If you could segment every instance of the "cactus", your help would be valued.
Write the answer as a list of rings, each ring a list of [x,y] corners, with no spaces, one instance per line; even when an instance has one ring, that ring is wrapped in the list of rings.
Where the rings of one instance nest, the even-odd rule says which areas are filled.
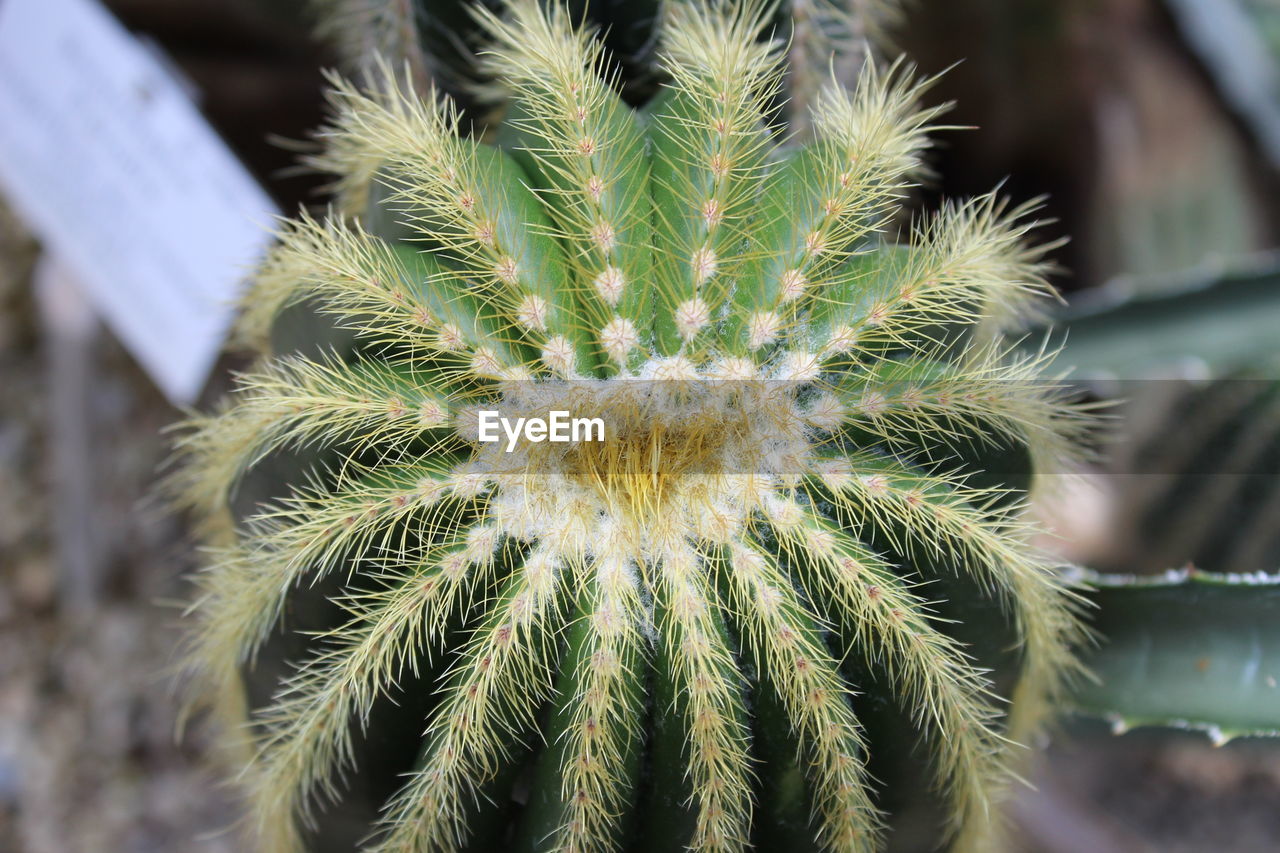
[[[492,88],[475,52],[484,32],[464,0],[313,0],[319,36],[334,47],[344,68],[359,74],[379,57],[420,88],[431,82],[467,108],[502,100],[502,91]],[[811,102],[830,71],[852,75],[870,46],[887,40],[887,31],[902,21],[899,0],[790,0],[775,5],[773,18],[788,42],[784,91],[786,111],[792,133],[799,137],[807,133]],[[662,5],[656,0],[560,0],[573,19],[595,27],[618,72],[613,84],[628,102],[641,101],[652,95],[657,82],[654,72],[654,36]],[[490,8],[500,7],[500,0],[473,0]]]
[[[900,23],[903,16],[898,0],[789,0],[784,18],[789,37],[786,92],[788,121],[792,133],[803,139],[810,130],[811,104],[831,70],[843,77],[853,75],[872,45],[887,41],[886,31]]]
[[[673,5],[659,50],[668,81],[653,103],[634,111],[609,87],[600,42],[554,7],[512,0],[501,17],[479,9],[488,73],[512,87],[513,108],[495,146],[461,133],[451,103],[386,69],[364,90],[334,78],[332,118],[313,164],[335,175],[336,208],[285,223],[246,300],[238,338],[262,352],[227,406],[190,424],[177,485],[211,543],[192,613],[190,663],[221,717],[251,738],[241,779],[254,833],[265,850],[298,850],[321,803],[349,795],[345,781],[389,701],[423,705],[418,738],[395,749],[414,758],[367,844],[372,851],[474,850],[484,835],[496,849],[721,851],[745,849],[880,850],[902,804],[931,796],[906,784],[890,790],[888,756],[924,762],[955,849],[989,849],[1015,751],[1079,668],[1072,649],[1083,636],[1076,593],[1033,545],[1023,479],[999,453],[1043,471],[1069,457],[1084,421],[1039,374],[1044,355],[1023,356],[1002,341],[1048,294],[1042,248],[1028,246],[1029,212],[988,197],[944,207],[897,245],[888,239],[940,111],[916,106],[924,87],[903,65],[867,66],[851,91],[832,78],[813,101],[812,138],[796,146],[770,132],[763,118],[782,81],[782,55],[756,2]],[[605,442],[523,443],[512,452],[477,441],[478,409],[523,413],[559,405],[608,422]],[[272,352],[273,329],[304,303],[356,333],[351,346],[308,355]],[[247,479],[289,453],[310,463],[286,494],[245,509]],[[262,648],[284,635],[298,657],[265,703],[245,689],[263,670]],[[338,617],[312,637],[298,600],[318,594]]]
[[[372,70],[381,59],[420,89],[431,83],[448,94],[464,114],[482,112],[503,94],[492,86],[477,54],[484,32],[471,8],[480,4],[492,9],[502,7],[499,0],[311,0],[318,26],[317,35],[335,48],[342,67],[355,75]],[[618,70],[617,87],[626,99],[643,98],[652,94],[654,34],[661,4],[656,0],[560,0],[573,19],[595,26]]]

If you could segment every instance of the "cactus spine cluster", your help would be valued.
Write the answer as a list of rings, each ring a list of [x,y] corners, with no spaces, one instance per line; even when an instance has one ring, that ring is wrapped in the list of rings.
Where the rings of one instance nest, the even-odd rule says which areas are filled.
[[[1071,648],[1080,636],[1071,593],[1030,543],[1033,531],[1011,489],[975,486],[939,445],[1013,441],[1042,469],[1069,454],[1078,419],[1035,377],[1044,359],[1019,357],[1002,340],[1047,292],[1041,250],[1026,246],[1027,216],[988,197],[942,209],[896,246],[885,237],[920,166],[937,110],[916,107],[924,87],[902,67],[867,66],[851,91],[832,78],[812,104],[812,140],[793,146],[765,120],[780,83],[782,48],[765,33],[765,9],[753,3],[672,4],[661,35],[665,90],[641,112],[626,107],[612,89],[599,43],[552,6],[512,0],[502,16],[477,12],[489,39],[488,71],[511,88],[511,112],[495,146],[462,133],[449,102],[386,71],[369,91],[335,80],[332,117],[314,164],[335,175],[338,205],[322,220],[304,214],[285,224],[247,299],[239,331],[263,353],[224,409],[192,424],[179,483],[213,543],[192,616],[192,665],[227,719],[256,721],[243,781],[256,835],[268,851],[299,850],[302,824],[325,797],[337,797],[372,708],[407,677],[444,665],[413,765],[368,843],[377,852],[465,849],[476,822],[472,816],[527,751],[533,790],[506,843],[559,851],[638,849],[623,826],[669,782],[688,820],[675,846],[699,851],[744,850],[761,820],[755,742],[764,695],[798,749],[815,846],[834,851],[878,850],[887,820],[867,761],[878,749],[859,718],[864,686],[850,681],[847,660],[881,673],[902,716],[920,731],[958,845],[989,838],[1014,738],[1022,735],[1076,667]],[[941,565],[999,604],[1017,630],[1019,667],[1011,708],[933,608],[929,580]],[[297,588],[341,576],[343,624],[318,637],[266,707],[248,709],[241,680]],[[475,408],[528,409],[555,392],[613,418],[615,440],[594,447],[529,444],[506,456],[474,440]],[[329,450],[331,462],[300,478],[289,495],[236,522],[228,506],[243,474],[271,454],[297,446]],[[358,334],[350,357],[271,354],[268,333],[282,310],[307,301]],[[692,417],[672,401],[697,382],[716,388]]]

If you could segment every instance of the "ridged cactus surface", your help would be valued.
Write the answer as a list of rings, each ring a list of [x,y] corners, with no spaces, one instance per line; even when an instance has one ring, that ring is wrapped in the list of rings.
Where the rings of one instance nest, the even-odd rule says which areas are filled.
[[[748,3],[672,4],[659,47],[668,81],[654,102],[635,112],[615,95],[597,39],[530,0],[513,0],[501,17],[482,12],[489,70],[511,88],[510,116],[492,145],[461,132],[449,103],[389,72],[368,92],[335,80],[333,118],[314,163],[336,176],[337,206],[324,218],[302,215],[285,225],[248,298],[239,332],[263,354],[226,406],[184,436],[183,498],[200,512],[211,546],[191,616],[195,675],[229,723],[253,719],[243,782],[253,835],[270,852],[302,849],[307,817],[343,796],[376,707],[412,689],[431,693],[415,739],[397,746],[406,770],[367,843],[376,852],[466,849],[484,835],[496,849],[736,851],[787,835],[796,849],[880,850],[894,806],[917,792],[889,790],[871,769],[883,748],[863,711],[897,715],[930,773],[955,844],[984,850],[1016,747],[1075,668],[1071,647],[1081,637],[1071,593],[1032,545],[1022,488],[974,481],[983,453],[1005,447],[1040,471],[1069,455],[1080,421],[1036,375],[1044,359],[1018,357],[1002,340],[1047,292],[1041,251],[1027,246],[1025,214],[988,197],[943,208],[895,244],[902,199],[918,172],[936,111],[916,106],[923,87],[902,66],[865,68],[852,91],[832,79],[812,105],[812,137],[794,146],[765,117],[780,84],[782,49],[765,30],[763,8]],[[243,685],[267,639],[293,630],[291,601],[309,588],[330,589],[338,624],[310,638],[269,702],[255,709]],[[560,409],[605,421],[604,442],[478,442],[478,411],[513,417]],[[271,328],[303,302],[357,333],[350,353],[273,354]],[[314,461],[281,495],[236,519],[231,509],[242,478],[278,454],[304,448]],[[961,637],[1012,636],[1015,673],[998,686]],[[941,588],[990,604],[982,624],[953,625]]]

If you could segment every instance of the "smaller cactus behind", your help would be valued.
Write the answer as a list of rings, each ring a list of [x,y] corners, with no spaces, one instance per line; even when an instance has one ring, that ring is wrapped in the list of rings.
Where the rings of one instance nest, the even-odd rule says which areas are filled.
[[[477,13],[492,42],[488,70],[511,86],[514,106],[497,148],[460,134],[450,103],[384,75],[372,92],[334,81],[334,115],[315,163],[335,175],[339,209],[322,222],[305,214],[285,225],[247,300],[239,334],[264,352],[225,409],[193,425],[179,482],[214,545],[193,611],[192,664],[228,720],[256,720],[245,782],[256,834],[269,851],[297,850],[319,800],[339,797],[374,707],[410,679],[443,669],[414,762],[369,845],[375,851],[460,850],[472,841],[485,802],[511,803],[514,776],[533,791],[499,834],[505,849],[741,850],[768,833],[784,803],[763,801],[766,744],[789,743],[808,847],[870,852],[882,846],[890,801],[868,767],[883,748],[863,719],[872,684],[919,735],[958,845],[989,839],[1011,749],[1076,668],[1074,596],[1031,545],[1018,488],[975,485],[974,447],[1013,446],[1042,470],[1068,456],[1082,421],[1036,378],[1044,359],[1019,357],[1000,341],[1047,294],[1041,250],[1026,247],[1026,215],[989,197],[942,209],[899,247],[882,239],[920,162],[937,111],[915,106],[924,88],[901,67],[867,67],[852,92],[831,80],[814,103],[812,141],[781,146],[764,121],[783,71],[759,4],[673,5],[662,35],[665,90],[641,113],[626,107],[602,77],[601,44],[554,8],[513,0],[503,16]],[[319,635],[265,708],[249,710],[242,679],[303,586],[334,584],[342,625]],[[1016,632],[1016,691],[1003,696],[929,595],[941,580],[1004,613],[978,633]],[[492,408],[511,418],[557,408],[608,422],[605,442],[486,444],[477,440],[477,411]],[[349,358],[269,354],[270,331],[284,310],[305,300],[358,334]],[[242,476],[274,453],[303,446],[329,454],[287,494],[235,524],[230,508]]]

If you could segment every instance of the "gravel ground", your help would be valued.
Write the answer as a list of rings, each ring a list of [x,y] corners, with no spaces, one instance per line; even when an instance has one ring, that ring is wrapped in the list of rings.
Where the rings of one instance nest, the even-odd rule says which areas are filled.
[[[237,849],[223,829],[233,820],[230,805],[204,768],[205,736],[195,724],[180,745],[174,738],[180,705],[165,674],[175,642],[174,627],[181,575],[190,567],[190,550],[180,523],[145,502],[165,450],[159,431],[177,415],[112,339],[99,331],[89,343],[90,393],[84,403],[89,425],[91,467],[72,488],[88,489],[89,519],[60,519],[52,463],[50,386],[28,274],[36,252],[0,209],[0,850],[30,853],[193,851],[208,853]],[[61,536],[87,542],[96,587],[91,600],[60,583],[56,555]]]

